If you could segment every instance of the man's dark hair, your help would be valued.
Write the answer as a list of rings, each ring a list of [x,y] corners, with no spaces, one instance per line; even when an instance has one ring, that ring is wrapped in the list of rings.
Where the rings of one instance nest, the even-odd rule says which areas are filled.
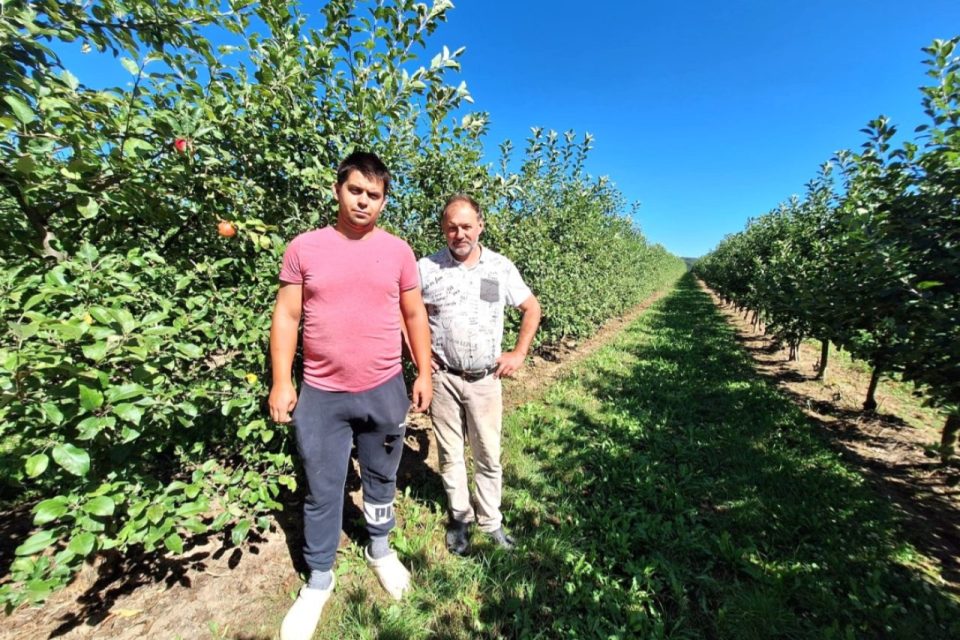
[[[359,171],[366,179],[382,181],[385,197],[389,191],[391,178],[388,168],[376,154],[369,152],[357,151],[348,155],[340,164],[337,170],[337,185],[343,185],[352,171]]]
[[[455,193],[448,197],[441,211],[441,222],[449,206],[458,202],[463,202],[469,205],[477,214],[478,221],[483,222],[484,219],[482,210],[478,202],[468,194],[462,193]]]

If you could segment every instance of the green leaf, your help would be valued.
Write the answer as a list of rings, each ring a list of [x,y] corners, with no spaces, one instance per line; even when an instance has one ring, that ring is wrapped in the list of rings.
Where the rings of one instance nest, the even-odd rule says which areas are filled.
[[[198,515],[206,512],[209,508],[209,503],[205,500],[199,500],[197,501],[190,502],[182,504],[177,510],[176,514],[181,517]]]
[[[78,90],[79,84],[79,80],[73,74],[66,70],[64,70],[60,73],[60,77],[67,86],[69,88],[74,91]]]
[[[231,540],[235,545],[239,546],[246,538],[251,526],[250,520],[244,519],[237,523],[231,532]]]
[[[8,95],[3,98],[15,115],[23,124],[27,124],[34,120],[35,114],[29,105],[16,95]]]
[[[71,108],[71,104],[65,100],[55,97],[43,97],[38,101],[38,105],[41,111],[51,111],[55,112],[62,111],[69,111]]]
[[[23,324],[25,323],[8,322],[8,327],[11,333],[19,340],[24,341],[35,335],[40,327],[35,323]]]
[[[183,554],[183,539],[176,533],[172,533],[164,539],[164,544],[169,551],[176,554]]]
[[[75,255],[92,264],[99,258],[100,254],[98,250],[90,243],[85,241],[77,251]]]
[[[207,533],[208,529],[207,525],[197,518],[189,518],[181,523],[182,527],[195,534]]]
[[[113,321],[113,317],[109,309],[102,307],[91,307],[89,310],[90,315],[99,323],[105,325],[111,324]]]
[[[58,582],[54,579],[48,579],[46,580],[37,579],[26,582],[26,596],[28,601],[35,604],[40,604],[46,600],[53,591]]]
[[[923,290],[940,286],[943,286],[944,283],[937,281],[924,281],[917,283],[916,289]]]
[[[104,395],[100,391],[87,386],[83,384],[79,384],[80,405],[88,411],[92,411],[103,405],[104,399]]]
[[[108,516],[113,515],[115,508],[115,503],[113,499],[107,496],[98,496],[86,502],[82,507],[84,511],[93,515],[100,516]]]
[[[35,478],[42,474],[47,468],[49,464],[49,457],[45,454],[41,453],[28,457],[25,463],[25,471],[28,477]]]
[[[83,440],[88,440],[92,439],[105,429],[111,428],[116,424],[116,420],[111,416],[101,417],[103,416],[91,416],[81,421],[77,426],[78,439]]]
[[[292,492],[296,491],[297,486],[296,477],[288,475],[283,475],[278,478],[278,482],[280,485],[285,487]]]
[[[35,159],[32,156],[26,155],[20,157],[14,164],[15,169],[20,173],[26,176],[31,175],[35,170],[37,166]]]
[[[104,358],[109,344],[105,341],[102,341],[91,344],[82,346],[82,351],[84,356],[95,362],[98,362]]]
[[[166,512],[164,505],[160,504],[152,504],[147,510],[146,514],[148,519],[155,524],[159,523],[163,518]]]
[[[120,58],[121,65],[132,75],[137,77],[140,73],[140,69],[138,64],[134,60],[127,58]]]
[[[138,150],[153,150],[153,146],[145,140],[133,137],[130,137],[125,140],[122,147],[124,155],[135,155]]]
[[[81,217],[88,219],[95,218],[99,211],[99,205],[95,199],[91,198],[86,198],[86,201],[82,204],[77,204],[77,210]]]
[[[53,403],[47,402],[41,404],[41,409],[48,421],[55,425],[61,425],[64,419],[64,415],[58,406]]]
[[[121,325],[122,333],[130,333],[136,326],[136,322],[132,314],[127,309],[117,309],[113,311],[113,315]]]
[[[57,333],[61,340],[66,341],[76,341],[90,328],[85,324],[81,318],[76,320],[66,321],[50,325],[49,328]]]
[[[133,404],[127,403],[126,403],[113,406],[113,412],[122,419],[137,425],[139,424],[143,415],[143,409]]]
[[[22,544],[15,549],[15,555],[20,556],[32,555],[50,546],[56,539],[54,532],[50,530],[41,530],[31,536]]]
[[[106,390],[106,400],[112,404],[120,401],[127,400],[145,395],[148,391],[142,386],[135,383],[127,383],[125,384],[111,387]]]
[[[66,548],[79,556],[85,557],[93,551],[96,541],[96,536],[91,532],[83,531],[72,538]]]
[[[34,515],[34,524],[38,525],[42,525],[55,520],[65,514],[68,510],[67,499],[59,495],[58,497],[45,500],[37,504],[33,509]]]
[[[86,451],[71,444],[59,444],[54,447],[52,453],[53,459],[57,464],[70,473],[77,476],[83,476],[88,473],[90,466],[90,460],[89,455]]]
[[[178,351],[185,356],[192,359],[200,358],[203,354],[203,349],[197,345],[189,343],[180,343],[176,345]]]
[[[219,515],[211,522],[209,527],[211,531],[218,531],[222,529],[227,523],[231,519],[231,514],[228,512],[224,512]]]

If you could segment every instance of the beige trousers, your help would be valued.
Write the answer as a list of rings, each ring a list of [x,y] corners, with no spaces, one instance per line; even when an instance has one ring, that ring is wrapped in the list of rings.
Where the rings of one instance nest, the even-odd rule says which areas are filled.
[[[447,372],[437,371],[433,375],[434,389],[431,411],[438,446],[441,477],[448,497],[451,516],[462,523],[476,520],[480,531],[489,532],[497,530],[503,524],[500,510],[502,489],[502,468],[500,463],[502,418],[502,388],[500,380],[491,375],[474,382],[467,382],[460,377]],[[469,441],[474,462],[476,493],[476,511],[471,504],[465,457],[465,439]]]

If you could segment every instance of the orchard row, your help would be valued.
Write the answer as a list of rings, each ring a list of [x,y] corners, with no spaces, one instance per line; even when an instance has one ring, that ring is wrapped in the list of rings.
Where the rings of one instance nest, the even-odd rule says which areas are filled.
[[[864,410],[876,409],[874,393],[880,374],[897,374],[919,386],[932,404],[943,409],[947,416],[940,446],[944,462],[953,456],[960,427],[960,176],[960,37],[947,41],[937,40],[927,49],[930,84],[921,88],[927,123],[917,128],[914,139],[894,145],[896,130],[885,118],[875,119],[863,130],[869,137],[858,152],[839,152],[808,185],[804,199],[795,197],[750,223],[745,230],[726,238],[715,250],[696,264],[695,271],[724,297],[744,309],[749,309],[794,350],[805,337],[822,341],[819,376],[823,375],[831,342],[872,365],[873,373]]]

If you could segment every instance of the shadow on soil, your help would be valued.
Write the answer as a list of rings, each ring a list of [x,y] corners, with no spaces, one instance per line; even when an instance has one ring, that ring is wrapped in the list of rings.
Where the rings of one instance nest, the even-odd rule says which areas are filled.
[[[848,469],[800,411],[756,374],[725,321],[688,275],[675,292],[619,337],[619,354],[598,354],[569,382],[542,403],[524,406],[511,416],[507,433],[535,462],[509,465],[505,481],[511,524],[524,544],[516,554],[492,553],[480,616],[485,626],[484,637],[558,637],[571,634],[594,637],[818,638],[824,637],[959,638],[958,604],[924,575],[904,537],[904,527],[894,510],[855,472]],[[439,637],[462,637],[452,620],[433,630]],[[922,552],[936,553],[939,532],[917,545]]]

